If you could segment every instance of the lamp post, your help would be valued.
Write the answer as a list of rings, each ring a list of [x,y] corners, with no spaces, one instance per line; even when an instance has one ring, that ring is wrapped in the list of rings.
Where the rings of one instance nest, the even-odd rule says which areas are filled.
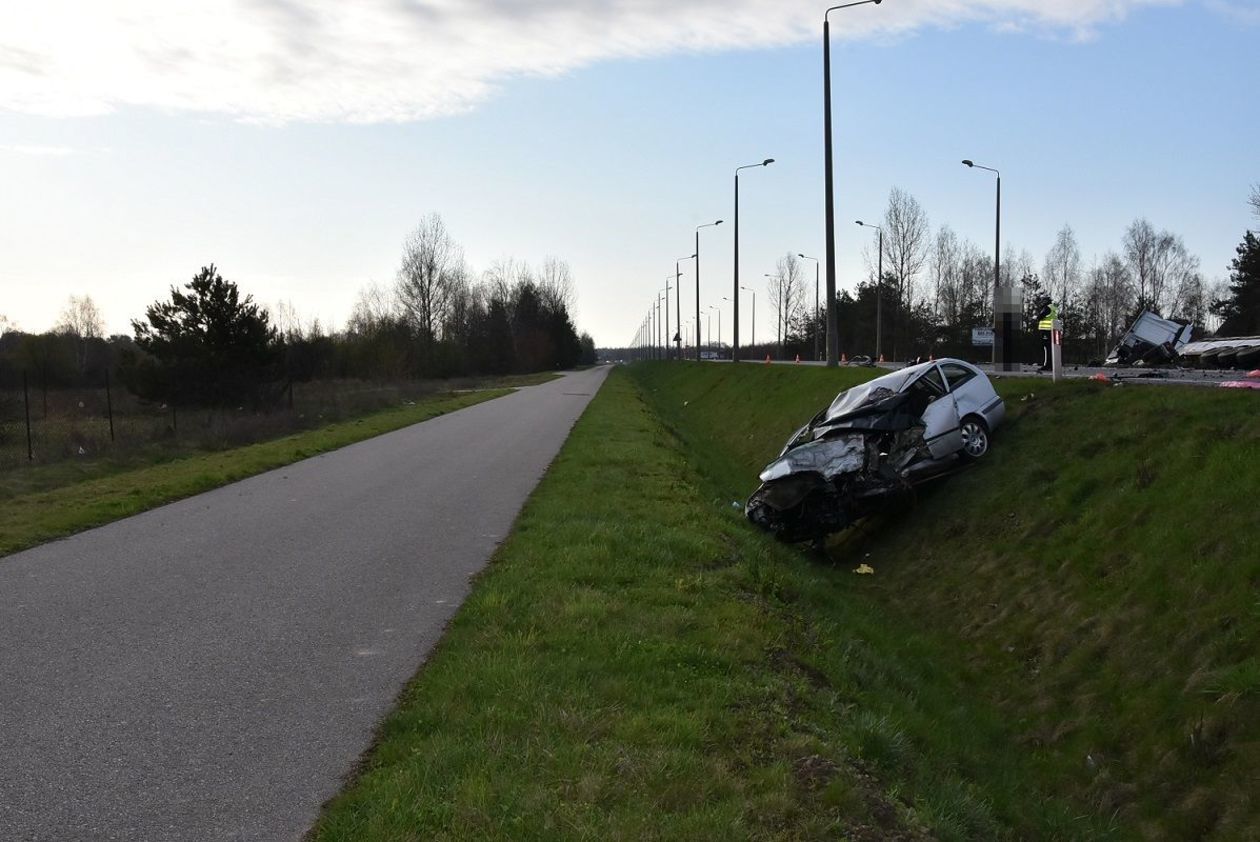
[[[755,303],[756,295],[755,290],[750,288],[741,286],[742,289],[751,293],[753,297],[751,329],[751,345],[755,347],[755,326],[756,322],[755,315]]]
[[[816,293],[815,314],[815,319],[820,308],[819,287],[819,275],[820,261],[816,258],[810,257],[802,253],[798,253],[798,257],[815,262],[816,266],[815,293]],[[820,359],[819,332],[815,329],[814,354],[814,358],[816,361]]]
[[[697,258],[696,254],[693,255],[676,260],[675,279],[676,305],[676,314],[675,318],[676,326],[676,332],[673,340],[677,346],[677,360],[683,361],[682,342],[681,308],[680,297],[681,286],[680,267],[681,262]]]
[[[1001,219],[1001,177],[998,169],[980,165],[970,160],[963,160],[962,162],[966,167],[979,169],[994,173],[996,177],[995,247],[994,270],[994,324],[995,330],[1001,326],[1002,358],[1004,366],[1008,365],[1013,355],[1011,323],[1010,314],[1004,314],[999,325],[998,315],[1000,284],[1001,245],[1000,241]],[[992,351],[992,359],[994,370],[996,370],[998,361],[997,342],[995,340]]]
[[[715,227],[724,223],[720,219],[712,223],[699,226],[695,229],[695,283],[696,297],[695,316],[697,333],[699,331],[700,319],[700,260],[699,256],[700,252],[700,242],[699,231],[704,228],[711,227]],[[701,357],[700,342],[699,336],[697,337],[696,346],[696,357],[698,361]]]
[[[876,297],[877,301],[876,324],[876,337],[875,356],[877,361],[882,355],[882,270],[883,248],[883,234],[881,226],[869,225],[859,220],[855,224],[864,227],[872,228],[878,231],[879,249],[877,276],[877,288]]]
[[[709,338],[711,351],[716,355],[716,351],[712,351],[715,347],[713,343],[712,320],[712,313],[715,308],[711,305],[706,305],[706,332]]]
[[[732,362],[738,362],[739,354],[739,334],[738,291],[740,287],[739,260],[739,174],[741,170],[767,166],[774,162],[774,158],[768,158],[759,164],[747,165],[736,168],[735,173],[734,207],[735,211],[734,222],[734,273],[733,294],[736,300],[734,311],[734,323],[732,349]]]
[[[824,60],[824,122],[825,242],[827,267],[826,286],[828,298],[827,319],[827,367],[837,366],[839,354],[838,315],[836,304],[835,247],[834,192],[833,174],[832,123],[829,13],[833,11],[871,3],[879,4],[882,0],[861,0],[828,8],[824,14],[823,40]]]
[[[658,292],[658,296],[656,305],[658,317],[658,339],[660,350],[660,359],[668,359],[668,354],[667,333],[669,302],[668,292],[672,289],[667,282],[665,289]],[[664,303],[664,321],[662,322],[660,317],[662,300]]]
[[[670,344],[668,330],[670,322],[669,311],[669,291],[675,287],[670,286],[670,281],[675,277],[671,275],[666,278],[667,283],[663,291],[665,309],[664,320],[661,334],[664,357],[667,361],[670,357],[670,353],[669,348]]]

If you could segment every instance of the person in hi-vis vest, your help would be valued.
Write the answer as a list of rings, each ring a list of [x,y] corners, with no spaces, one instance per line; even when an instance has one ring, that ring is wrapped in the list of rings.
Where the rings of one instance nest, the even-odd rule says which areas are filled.
[[[1041,333],[1043,349],[1043,360],[1040,371],[1050,371],[1052,366],[1051,359],[1052,335],[1055,321],[1059,319],[1058,306],[1048,301],[1042,308],[1039,314],[1038,328]]]

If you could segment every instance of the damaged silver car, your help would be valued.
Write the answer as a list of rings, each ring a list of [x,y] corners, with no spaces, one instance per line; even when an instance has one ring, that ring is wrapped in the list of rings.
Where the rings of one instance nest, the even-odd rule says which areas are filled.
[[[1005,418],[1005,405],[984,373],[973,365],[956,359],[944,359],[902,369],[846,390],[808,424],[793,435],[777,459],[760,474],[762,484],[745,505],[747,519],[786,542],[817,541],[846,528],[904,490],[988,454],[991,433]]]

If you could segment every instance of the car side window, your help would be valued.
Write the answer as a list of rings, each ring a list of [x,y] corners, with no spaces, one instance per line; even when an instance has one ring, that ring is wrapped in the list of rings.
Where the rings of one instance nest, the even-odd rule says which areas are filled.
[[[960,365],[951,363],[948,363],[941,366],[952,390],[956,390],[962,385],[975,377],[975,371]]]
[[[934,397],[938,397],[945,394],[947,390],[945,384],[937,367],[933,366],[926,371],[920,378],[916,385],[920,388],[924,388],[927,391]]]

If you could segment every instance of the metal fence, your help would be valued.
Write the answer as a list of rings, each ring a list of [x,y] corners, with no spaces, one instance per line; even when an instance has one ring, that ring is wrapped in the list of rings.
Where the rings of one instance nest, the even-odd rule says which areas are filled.
[[[395,383],[374,383],[344,380],[286,384],[280,405],[262,412],[244,408],[184,408],[141,400],[105,377],[100,383],[66,388],[46,388],[27,372],[17,388],[0,389],[0,472],[25,466],[130,455],[150,451],[216,450],[260,441],[386,408],[401,406],[436,392],[461,387],[460,382],[414,381]]]

